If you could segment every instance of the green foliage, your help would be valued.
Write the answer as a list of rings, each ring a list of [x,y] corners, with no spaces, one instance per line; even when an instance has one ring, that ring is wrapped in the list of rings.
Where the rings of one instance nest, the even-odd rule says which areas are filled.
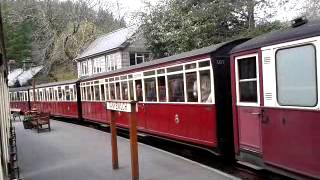
[[[31,53],[32,49],[31,45],[32,41],[32,23],[27,21],[24,21],[20,23],[15,25],[11,25],[7,23],[4,24],[5,34],[6,51],[8,60],[9,59],[13,59],[17,61],[17,63],[22,63],[22,61],[26,59],[31,57]]]
[[[273,23],[266,21],[271,15],[266,16],[264,20],[255,21],[255,14],[254,10],[258,7],[265,8],[271,4],[264,0],[243,0],[239,1],[231,0],[205,0],[201,1],[193,0],[165,0],[154,6],[149,6],[149,12],[140,14],[143,24],[142,28],[146,39],[147,45],[151,51],[155,54],[155,57],[162,57],[207,46],[228,40],[230,39],[258,35],[269,31],[280,27],[279,22]]]
[[[25,116],[23,120],[24,121],[32,121],[32,116],[28,115],[29,116]]]
[[[60,79],[60,77],[66,77],[69,79],[71,73],[75,79],[76,69],[73,65],[72,61],[83,48],[98,36],[125,26],[123,19],[117,20],[110,11],[102,7],[98,11],[94,8],[100,5],[92,0],[79,0],[75,1],[69,0],[64,1],[48,0],[18,0],[12,1],[7,0],[3,2],[3,11],[5,39],[6,47],[8,58],[17,60],[18,66],[22,66],[22,61],[29,57],[36,65],[44,65],[43,74],[45,78],[49,75],[58,76],[52,72],[61,67],[68,67],[66,76],[62,75],[58,77],[53,77],[52,79]]]

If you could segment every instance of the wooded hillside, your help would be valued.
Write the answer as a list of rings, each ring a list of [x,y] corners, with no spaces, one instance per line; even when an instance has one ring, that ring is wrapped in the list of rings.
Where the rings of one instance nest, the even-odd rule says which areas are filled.
[[[16,61],[18,66],[22,67],[22,62],[29,59],[36,65],[44,65],[43,74],[39,81],[53,81],[71,79],[76,77],[74,65],[72,61],[84,47],[98,36],[112,31],[126,25],[123,19],[118,20],[114,16],[106,7],[102,7],[95,1],[88,1],[84,0],[74,1],[69,0],[65,1],[47,0],[40,1],[38,0],[7,0],[3,2],[3,12],[5,36],[5,40],[8,59],[12,59]]]

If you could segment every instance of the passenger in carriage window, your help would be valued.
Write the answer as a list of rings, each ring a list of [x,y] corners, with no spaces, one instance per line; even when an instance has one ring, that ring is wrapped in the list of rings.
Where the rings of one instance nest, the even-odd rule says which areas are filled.
[[[158,84],[159,100],[161,102],[166,102],[166,91],[165,76],[162,76],[158,77]]]
[[[184,102],[184,87],[183,78],[182,74],[178,74],[180,75],[176,75],[168,76],[169,86],[169,98],[170,102]]]
[[[210,71],[204,71],[200,72],[200,79],[201,95],[201,102],[210,103],[212,102],[211,84],[210,77]]]
[[[141,80],[137,80],[139,81],[136,81],[136,100],[139,101],[143,101],[143,96],[142,85]]]
[[[157,101],[156,92],[156,85],[155,78],[150,78],[152,79],[145,79],[144,83],[145,82],[146,97],[146,101]]]
[[[186,82],[187,86],[186,84],[187,92],[187,101],[190,102],[198,102],[197,81],[197,76],[196,72],[192,72],[190,73],[186,73]]]
[[[121,100],[120,95],[120,85],[117,81],[116,86],[116,98],[117,100]]]

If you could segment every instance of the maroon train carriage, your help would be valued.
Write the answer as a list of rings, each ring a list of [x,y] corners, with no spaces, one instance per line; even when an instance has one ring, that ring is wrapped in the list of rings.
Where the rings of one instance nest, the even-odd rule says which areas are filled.
[[[308,22],[300,19],[300,26],[289,29],[282,32],[278,32],[266,34],[248,41],[234,48],[231,58],[232,64],[232,85],[235,145],[236,158],[245,164],[251,164],[281,173],[293,176],[300,179],[299,175],[302,175],[320,179],[320,101],[319,93],[320,87],[318,82],[320,78],[320,63],[319,59],[320,55],[320,21]]]
[[[30,110],[29,93],[29,87],[20,87],[18,88],[10,88],[9,91],[10,104],[10,108],[13,108],[20,109],[22,114]]]
[[[81,119],[81,114],[80,97],[78,97],[79,86],[77,80],[71,80],[69,81],[65,81],[50,83],[46,84],[36,85],[35,90],[35,101],[33,101],[33,89],[30,89],[30,93],[31,107],[36,108],[40,111],[45,112],[50,112],[50,116],[63,117],[68,118]]]
[[[209,147],[221,152],[221,148],[230,149],[233,153],[233,143],[231,101],[229,52],[232,48],[245,40],[235,40],[180,54],[125,68],[112,72],[104,73],[80,79],[80,86],[82,101],[83,119],[101,123],[109,123],[105,107],[105,100],[138,100],[138,130],[154,135]],[[123,112],[117,113],[117,126],[128,128],[127,113]]]

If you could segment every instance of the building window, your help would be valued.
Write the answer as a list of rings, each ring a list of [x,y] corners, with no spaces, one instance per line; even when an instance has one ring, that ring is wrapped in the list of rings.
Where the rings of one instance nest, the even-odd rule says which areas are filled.
[[[150,53],[130,53],[130,66],[138,64],[145,62],[151,61],[150,60],[151,58]]]
[[[317,98],[318,100],[317,90],[316,52],[314,45],[307,45],[279,50],[278,50],[276,54],[276,65],[277,87],[277,97],[279,105],[288,106],[302,106],[313,107],[317,105]]]

